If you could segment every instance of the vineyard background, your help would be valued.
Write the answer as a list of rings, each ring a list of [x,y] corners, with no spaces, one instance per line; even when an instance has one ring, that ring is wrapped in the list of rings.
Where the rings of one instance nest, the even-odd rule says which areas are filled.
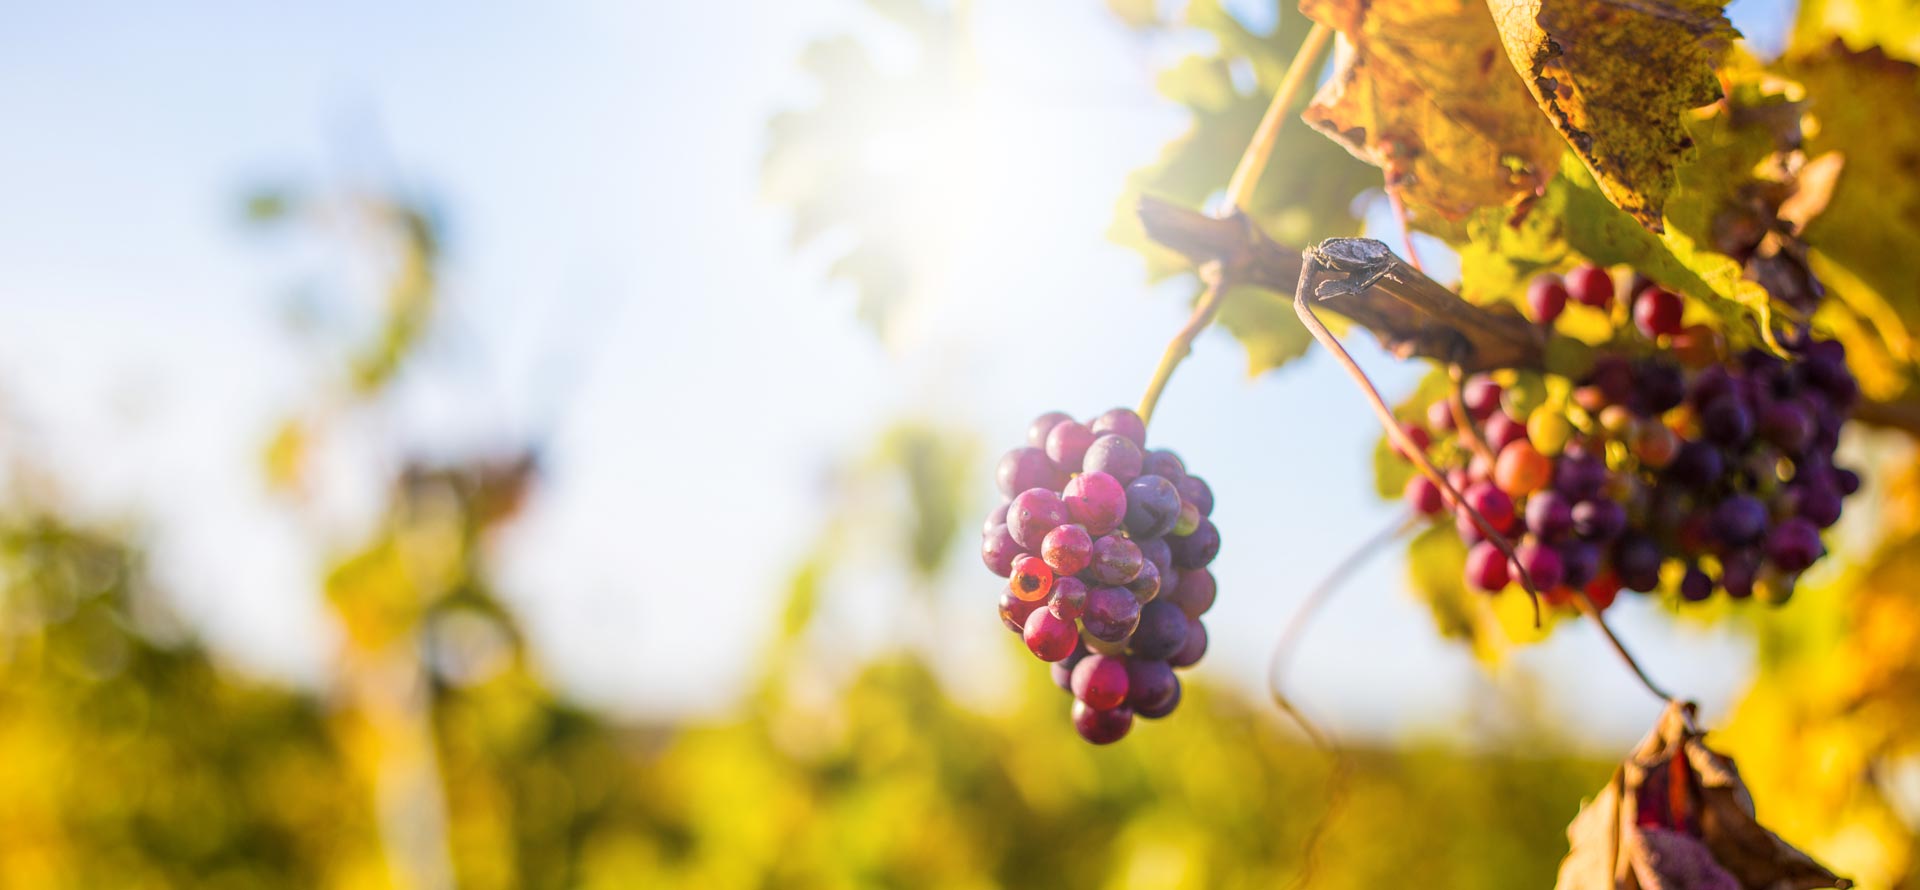
[[[1211,652],[1179,713],[1103,750],[1081,744],[1063,718],[1068,703],[998,624],[968,530],[990,501],[993,452],[1042,409],[1092,413],[1137,394],[1196,289],[1130,228],[1140,189],[1198,205],[1223,186],[1306,22],[1265,4],[888,3],[588,6],[524,16],[446,5],[396,13],[366,3],[269,17],[257,11],[0,11],[0,304],[0,856],[0,887],[560,886],[1267,887],[1296,878],[1328,800],[1330,765],[1267,704],[1266,659],[1288,614],[1321,575],[1395,513],[1373,496],[1376,426],[1337,368],[1315,357],[1275,370],[1306,345],[1269,303],[1244,298],[1203,338],[1156,414],[1153,436],[1209,469],[1228,538]],[[1564,825],[1659,710],[1580,621],[1533,645],[1445,638],[1390,551],[1348,585],[1296,657],[1288,691],[1352,747],[1357,769],[1317,856],[1316,886],[1545,887],[1565,849]],[[1919,512],[1906,434],[1861,430],[1843,448],[1869,481],[1832,540],[1836,553],[1783,609],[1676,609],[1634,598],[1609,613],[1654,674],[1699,700],[1716,746],[1739,759],[1768,825],[1866,887],[1914,886],[1919,825]],[[1920,302],[1899,248],[1919,235],[1914,106],[1920,15],[1891,2],[1737,2],[1728,11],[1756,59],[1818,59],[1835,37],[1891,58],[1827,66],[1817,87],[1883,111],[1828,121],[1840,148],[1873,142],[1832,218],[1851,292],[1880,300],[1870,394],[1900,404]],[[1363,231],[1400,244],[1376,171],[1307,126],[1289,128],[1251,212],[1289,244]],[[1410,393],[1422,374],[1350,338],[1389,393]],[[1437,240],[1415,236],[1430,273],[1453,281],[1461,266]]]

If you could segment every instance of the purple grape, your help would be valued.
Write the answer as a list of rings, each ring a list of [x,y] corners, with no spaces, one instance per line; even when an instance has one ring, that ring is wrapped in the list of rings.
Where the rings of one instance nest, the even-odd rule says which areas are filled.
[[[1740,494],[1728,498],[1715,507],[1712,516],[1711,532],[1716,539],[1729,545],[1740,546],[1759,540],[1767,532],[1768,512],[1764,503],[1750,495]]]
[[[1114,408],[1102,414],[1092,422],[1091,427],[1096,436],[1111,434],[1120,436],[1131,441],[1138,449],[1144,449],[1146,433],[1146,425],[1140,416],[1129,408]]]
[[[1064,488],[1063,496],[1071,521],[1084,526],[1091,535],[1104,535],[1117,528],[1126,512],[1126,501],[1123,486],[1111,476],[1100,472],[1086,472],[1074,477]]]
[[[1800,452],[1810,444],[1817,432],[1814,420],[1800,404],[1790,401],[1772,402],[1761,410],[1759,421],[1759,433],[1762,438],[1790,454]]]
[[[1803,572],[1824,554],[1824,547],[1821,541],[1818,528],[1805,518],[1794,517],[1784,521],[1772,530],[1766,541],[1767,560],[1787,573]]]
[[[1592,498],[1606,485],[1608,474],[1604,459],[1570,448],[1555,465],[1554,487],[1568,497],[1577,501]]]
[[[1177,668],[1185,668],[1197,663],[1204,655],[1208,642],[1207,634],[1204,624],[1200,619],[1188,617],[1189,622],[1185,645],[1168,661],[1170,665]]]
[[[1856,493],[1861,485],[1861,477],[1855,472],[1848,469],[1834,469],[1834,480],[1841,496],[1850,496]]]
[[[1134,539],[1161,537],[1171,532],[1180,518],[1182,503],[1174,484],[1163,477],[1143,474],[1126,485],[1127,510],[1123,526]]]
[[[1528,535],[1515,549],[1519,564],[1524,568],[1535,589],[1541,592],[1549,591],[1561,586],[1564,575],[1564,566],[1558,551]]]
[[[1188,618],[1177,605],[1163,600],[1158,600],[1148,603],[1142,608],[1139,623],[1130,640],[1130,651],[1135,657],[1154,660],[1163,660],[1177,654],[1185,643],[1188,626]]]
[[[1509,444],[1528,438],[1524,424],[1515,420],[1504,412],[1493,414],[1484,424],[1484,438],[1490,450],[1497,454]]]
[[[1702,411],[1700,417],[1701,425],[1707,439],[1724,446],[1733,447],[1744,446],[1752,437],[1754,425],[1752,415],[1744,404],[1732,395],[1720,397],[1707,405]]]
[[[1679,592],[1682,598],[1689,602],[1702,602],[1710,597],[1714,586],[1710,577],[1696,565],[1688,565],[1679,586]]]
[[[1171,576],[1172,564],[1170,547],[1163,538],[1151,538],[1136,541],[1145,561],[1154,565],[1159,569],[1159,575],[1163,582]],[[1170,588],[1172,585],[1162,585]]]
[[[1725,461],[1720,451],[1705,442],[1688,441],[1683,443],[1675,458],[1665,471],[1666,478],[1683,487],[1698,491],[1708,489],[1721,479],[1725,471]]]
[[[1468,585],[1481,591],[1496,592],[1504,588],[1511,580],[1508,559],[1492,541],[1481,541],[1470,545],[1465,562],[1465,579]]]
[[[1083,659],[1074,669],[1070,679],[1071,690],[1077,700],[1097,709],[1110,709],[1125,703],[1130,685],[1126,659],[1095,653]]]
[[[1200,569],[1211,563],[1219,551],[1221,543],[1217,528],[1207,519],[1202,519],[1192,535],[1168,539],[1175,567],[1179,569]]]
[[[1573,506],[1566,496],[1554,490],[1543,490],[1528,498],[1525,509],[1526,528],[1541,540],[1551,542],[1561,540],[1573,527]]]
[[[1621,357],[1608,355],[1599,357],[1587,379],[1587,383],[1597,388],[1603,395],[1606,403],[1624,405],[1631,401],[1635,384],[1634,375],[1630,364]]]
[[[1173,712],[1181,701],[1182,693],[1181,685],[1176,676],[1173,693],[1167,701],[1159,707],[1147,709],[1136,709],[1136,714],[1141,717],[1149,719],[1156,719],[1164,717]]]
[[[984,536],[982,546],[982,557],[985,564],[993,573],[1002,577],[1011,577],[1013,560],[1022,555],[1023,551],[1013,539],[1007,526],[1003,524],[990,529]]]
[[[996,525],[1005,525],[1007,512],[1011,501],[1003,501],[990,512],[982,528],[983,535],[991,532]]]
[[[1602,559],[1600,546],[1591,542],[1575,540],[1559,545],[1558,551],[1562,567],[1562,583],[1569,588],[1583,588],[1598,575]]]
[[[1486,375],[1476,375],[1466,381],[1462,391],[1462,400],[1470,418],[1479,421],[1486,421],[1499,409],[1502,386]]]
[[[1440,514],[1445,508],[1444,496],[1438,487],[1424,475],[1415,474],[1409,477],[1404,493],[1404,498],[1408,506],[1418,514],[1424,516],[1432,516]]]
[[[1180,493],[1183,503],[1194,504],[1203,517],[1210,516],[1214,505],[1213,494],[1204,479],[1191,475],[1177,481],[1176,486]]]
[[[1044,449],[1049,458],[1061,469],[1067,472],[1078,472],[1082,467],[1085,455],[1096,436],[1085,426],[1069,419],[1054,427],[1045,440]]]
[[[1128,660],[1126,668],[1128,676],[1128,693],[1126,704],[1136,709],[1162,706],[1176,695],[1178,680],[1171,666],[1165,661],[1134,658]]]
[[[1152,561],[1143,561],[1139,571],[1135,578],[1124,585],[1142,604],[1155,600],[1162,589],[1162,581],[1158,567]]]
[[[1614,549],[1614,567],[1623,587],[1642,593],[1650,592],[1659,585],[1659,575],[1663,556],[1658,545],[1653,539],[1637,533],[1629,533],[1619,538]]]
[[[1105,586],[1120,586],[1132,581],[1141,573],[1144,558],[1138,546],[1128,539],[1115,534],[1101,537],[1093,541],[1092,556],[1088,569],[1095,581]]]
[[[1133,722],[1133,709],[1123,706],[1107,710],[1094,709],[1076,699],[1071,710],[1073,723],[1077,732],[1088,742],[1098,745],[1105,745],[1118,741],[1127,735]]]
[[[1819,528],[1828,528],[1837,522],[1843,511],[1842,494],[1825,484],[1810,484],[1803,486],[1795,486],[1797,516],[1803,517]]]
[[[1080,579],[1069,575],[1055,579],[1047,604],[1056,616],[1069,621],[1077,620],[1084,615],[1087,603],[1088,589]]]
[[[1462,494],[1466,504],[1476,511],[1494,528],[1504,530],[1514,518],[1515,512],[1513,501],[1508,494],[1489,482],[1480,482],[1469,486]],[[1466,515],[1466,511],[1462,509],[1461,514]],[[1473,524],[1469,516],[1468,524]]]
[[[1571,510],[1571,520],[1575,532],[1583,538],[1595,541],[1610,541],[1619,535],[1627,526],[1628,516],[1626,508],[1618,502],[1606,499],[1593,499],[1579,502]]]
[[[1027,442],[1034,447],[1044,447],[1046,443],[1051,430],[1056,426],[1064,422],[1069,422],[1073,419],[1066,412],[1052,411],[1041,415],[1030,422],[1027,432]]]
[[[1138,445],[1131,440],[1115,434],[1105,434],[1096,438],[1085,454],[1082,466],[1086,472],[1099,472],[1107,474],[1123,485],[1132,481],[1141,474],[1143,456]]]
[[[1204,569],[1179,572],[1178,580],[1167,599],[1177,605],[1188,615],[1196,618],[1208,611],[1214,603],[1217,595],[1216,581],[1211,572]]]
[[[1682,371],[1678,366],[1662,361],[1649,360],[1636,363],[1633,367],[1635,385],[1632,400],[1640,415],[1647,416],[1660,414],[1683,403],[1686,396],[1686,385]]]
[[[1187,476],[1184,463],[1173,451],[1162,449],[1148,451],[1143,457],[1142,475],[1153,475],[1162,477],[1176,484]]]
[[[1009,498],[1033,488],[1058,489],[1064,477],[1060,471],[1040,448],[1034,447],[1015,448],[1003,455],[996,469],[996,482],[1001,493]]]
[[[1029,614],[1024,626],[1023,638],[1030,652],[1043,661],[1054,662],[1063,660],[1071,655],[1078,643],[1078,636],[1074,622],[1060,618],[1047,609],[1036,609]]]
[[[1033,488],[1020,493],[1009,506],[1008,527],[1014,541],[1024,550],[1031,553],[1039,552],[1046,535],[1060,525],[1068,524],[1071,520],[1067,506],[1059,495],[1045,488]]]
[[[1092,538],[1083,526],[1069,523],[1059,526],[1048,532],[1043,539],[1040,550],[1043,560],[1059,577],[1072,576],[1088,567],[1092,553]]]
[[[1736,550],[1721,556],[1722,568],[1720,585],[1733,599],[1746,599],[1752,595],[1759,570],[1759,558],[1751,550]]]
[[[1082,617],[1082,624],[1087,632],[1098,639],[1116,643],[1123,641],[1133,632],[1140,620],[1142,606],[1131,592],[1121,587],[1097,587],[1088,592],[1086,609]]]

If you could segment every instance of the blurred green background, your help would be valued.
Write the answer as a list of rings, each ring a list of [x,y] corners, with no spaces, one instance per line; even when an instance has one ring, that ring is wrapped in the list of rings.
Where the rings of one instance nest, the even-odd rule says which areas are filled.
[[[230,2],[185,10],[0,7],[0,303],[0,887],[1280,887],[1544,887],[1552,882],[1567,822],[1657,711],[1584,627],[1488,664],[1434,633],[1426,608],[1402,594],[1398,554],[1362,573],[1296,661],[1289,688],[1344,741],[1339,759],[1308,744],[1267,701],[1266,658],[1288,613],[1320,575],[1393,513],[1371,496],[1372,421],[1326,363],[1261,375],[1280,343],[1210,333],[1169,393],[1154,431],[1214,483],[1225,539],[1214,647],[1177,714],[1104,749],[1078,741],[1062,694],[998,623],[971,530],[992,498],[988,467],[1035,413],[1130,403],[1182,316],[1191,284],[1140,258],[1113,210],[1144,184],[1197,204],[1222,185],[1301,29],[1299,16],[1264,3],[875,3],[328,6],[272,11]],[[1868,886],[1914,886],[1920,775],[1914,753],[1915,515],[1908,442],[1866,437],[1847,445],[1873,483],[1838,557],[1786,610],[1706,626],[1645,602],[1615,610],[1657,674],[1699,696],[1778,830]],[[1295,126],[1276,157],[1268,230],[1291,240],[1392,227],[1373,175],[1319,135]],[[1730,11],[1761,58],[1840,33],[1912,58],[1912,9],[1740,0]],[[1389,390],[1416,377],[1365,352]]]

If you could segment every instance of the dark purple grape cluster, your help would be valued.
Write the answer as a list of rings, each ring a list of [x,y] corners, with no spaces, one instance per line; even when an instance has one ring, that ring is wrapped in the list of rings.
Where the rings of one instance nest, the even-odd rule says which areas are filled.
[[[1524,409],[1490,376],[1466,381],[1457,413],[1447,399],[1431,405],[1426,423],[1402,427],[1439,467],[1449,467],[1449,483],[1515,546],[1517,561],[1550,604],[1567,604],[1580,588],[1603,610],[1622,588],[1645,593],[1666,585],[1687,602],[1706,600],[1717,589],[1738,600],[1756,596],[1776,604],[1790,596],[1799,575],[1826,554],[1820,533],[1839,519],[1843,500],[1860,486],[1858,475],[1833,463],[1841,428],[1859,396],[1841,344],[1802,335],[1783,343],[1785,356],[1754,347],[1729,356],[1717,332],[1703,325],[1682,326],[1682,299],[1650,282],[1635,282],[1630,313],[1639,337],[1618,338],[1557,398]],[[1572,301],[1606,312],[1613,304],[1614,282],[1606,270],[1586,265],[1566,276],[1541,276],[1528,291],[1528,305],[1537,322],[1550,325]],[[1465,579],[1480,590],[1497,591],[1519,580],[1513,565],[1462,510],[1455,515],[1458,532],[1469,545]],[[1408,502],[1423,515],[1438,515],[1446,508],[1439,487],[1417,474],[1405,489]],[[1462,434],[1461,413],[1473,435]]]
[[[1214,498],[1205,480],[1191,474],[1171,450],[1145,450],[1146,427],[1135,411],[1116,407],[1085,424],[1057,411],[1040,416],[1028,427],[1028,444],[1004,454],[997,468],[997,486],[1006,500],[987,517],[981,553],[988,569],[1009,581],[998,602],[1001,619],[1039,659],[1051,663],[1055,682],[1073,695],[1072,720],[1087,741],[1105,745],[1126,736],[1135,717],[1160,718],[1172,712],[1181,700],[1181,685],[1173,669],[1195,665],[1207,649],[1207,634],[1200,618],[1215,602],[1215,580],[1208,568],[1221,543],[1210,517]]]

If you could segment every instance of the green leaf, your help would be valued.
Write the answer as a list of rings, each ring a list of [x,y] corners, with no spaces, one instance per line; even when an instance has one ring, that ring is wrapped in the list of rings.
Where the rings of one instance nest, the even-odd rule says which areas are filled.
[[[1305,353],[1313,342],[1312,336],[1300,322],[1292,306],[1291,298],[1253,287],[1233,287],[1226,292],[1216,317],[1217,323],[1239,341],[1247,355],[1249,376],[1255,376],[1276,368]]]

